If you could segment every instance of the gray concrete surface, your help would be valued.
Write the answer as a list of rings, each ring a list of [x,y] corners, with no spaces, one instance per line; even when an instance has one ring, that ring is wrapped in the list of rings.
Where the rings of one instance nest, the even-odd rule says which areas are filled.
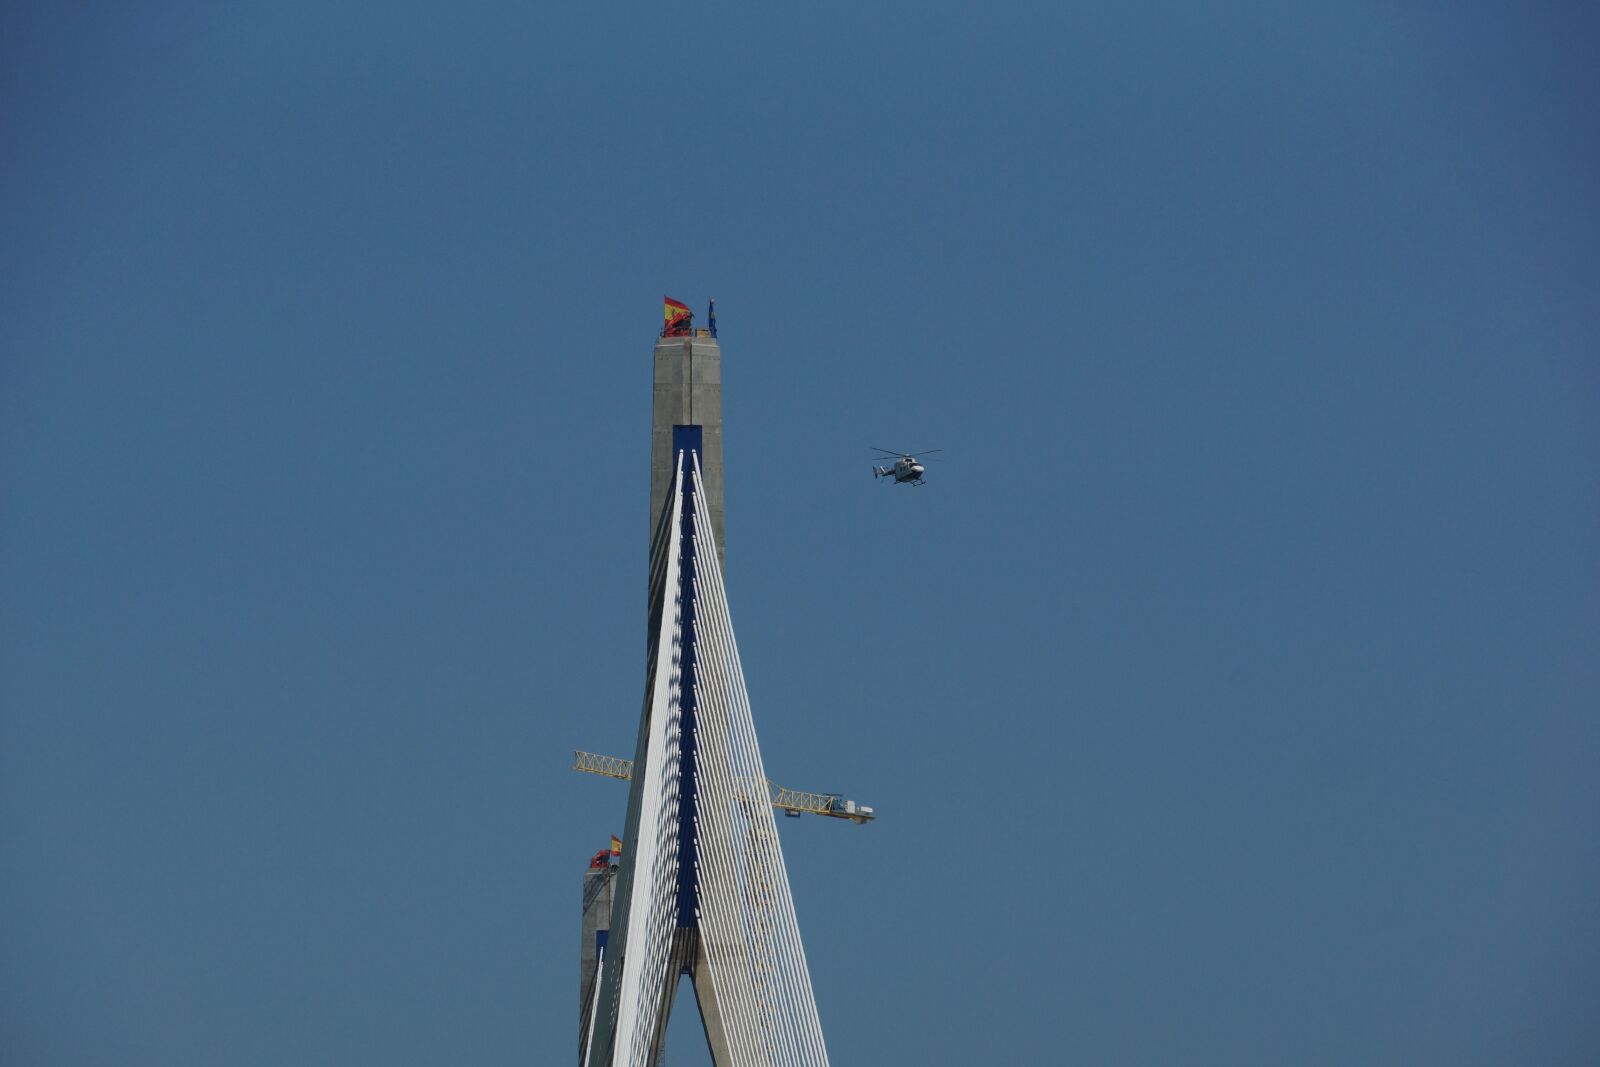
[[[672,451],[673,427],[679,425],[700,425],[702,429],[702,471],[720,559],[725,562],[721,353],[718,341],[699,329],[693,337],[659,337],[654,350],[652,429],[651,488],[648,533],[653,534],[675,467]]]
[[[580,1057],[587,1036],[589,1015],[597,977],[597,932],[608,930],[615,891],[617,867],[590,868],[585,871],[583,882],[583,908],[581,958],[579,1039]]]

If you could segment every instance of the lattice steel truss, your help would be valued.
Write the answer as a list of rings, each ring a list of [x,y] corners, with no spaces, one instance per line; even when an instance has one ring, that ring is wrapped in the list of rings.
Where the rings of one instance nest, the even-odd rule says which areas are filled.
[[[782,787],[769,780],[758,783],[743,783],[757,795],[764,795],[774,808],[791,815],[810,814],[847,820],[858,823],[868,823],[876,817],[874,809],[848,800],[839,794],[809,792]],[[622,781],[632,781],[633,760],[575,749],[573,770]]]

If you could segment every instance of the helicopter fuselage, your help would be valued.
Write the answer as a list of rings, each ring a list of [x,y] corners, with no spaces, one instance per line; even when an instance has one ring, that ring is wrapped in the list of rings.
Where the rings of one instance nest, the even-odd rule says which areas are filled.
[[[913,457],[902,457],[896,461],[892,467],[873,466],[875,477],[892,477],[896,484],[921,484],[925,468]]]

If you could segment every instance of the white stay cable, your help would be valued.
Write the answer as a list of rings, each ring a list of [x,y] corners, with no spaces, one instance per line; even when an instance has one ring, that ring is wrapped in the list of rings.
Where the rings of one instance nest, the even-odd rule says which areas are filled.
[[[673,523],[666,555],[665,599],[656,640],[657,651],[642,781],[638,782],[641,804],[636,842],[629,842],[634,864],[622,943],[617,948],[621,970],[610,1064],[646,1067],[650,1056],[673,933],[676,925],[675,903],[678,862],[678,775],[680,712],[682,618],[677,596],[682,546],[679,524]],[[675,488],[674,511],[681,507],[682,479]]]
[[[700,913],[708,960],[719,995],[727,988],[730,1029],[739,1032],[750,1062],[799,1067],[825,1067],[828,1060],[775,821],[765,789],[765,774],[719,566],[696,568],[696,677],[685,682],[697,686],[697,743],[708,758],[701,764],[704,780],[699,795],[701,869],[713,876],[700,886]],[[696,557],[716,559],[709,508],[695,463]]]

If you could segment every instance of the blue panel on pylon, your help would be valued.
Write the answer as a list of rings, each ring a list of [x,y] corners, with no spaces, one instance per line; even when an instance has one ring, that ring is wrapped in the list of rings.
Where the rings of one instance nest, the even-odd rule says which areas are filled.
[[[696,826],[697,790],[696,697],[693,683],[697,658],[695,588],[696,559],[695,496],[692,472],[696,462],[684,455],[684,490],[680,515],[682,538],[679,599],[681,613],[680,706],[679,858],[677,894],[678,926],[684,928],[696,927],[697,865],[697,833]],[[701,456],[702,430],[701,425],[675,425],[673,429],[673,457],[690,452],[696,457]]]
[[[692,451],[698,455],[702,455],[702,427],[698,425],[674,425],[673,432],[672,454],[675,458],[681,451]],[[686,469],[691,465],[686,464]]]

